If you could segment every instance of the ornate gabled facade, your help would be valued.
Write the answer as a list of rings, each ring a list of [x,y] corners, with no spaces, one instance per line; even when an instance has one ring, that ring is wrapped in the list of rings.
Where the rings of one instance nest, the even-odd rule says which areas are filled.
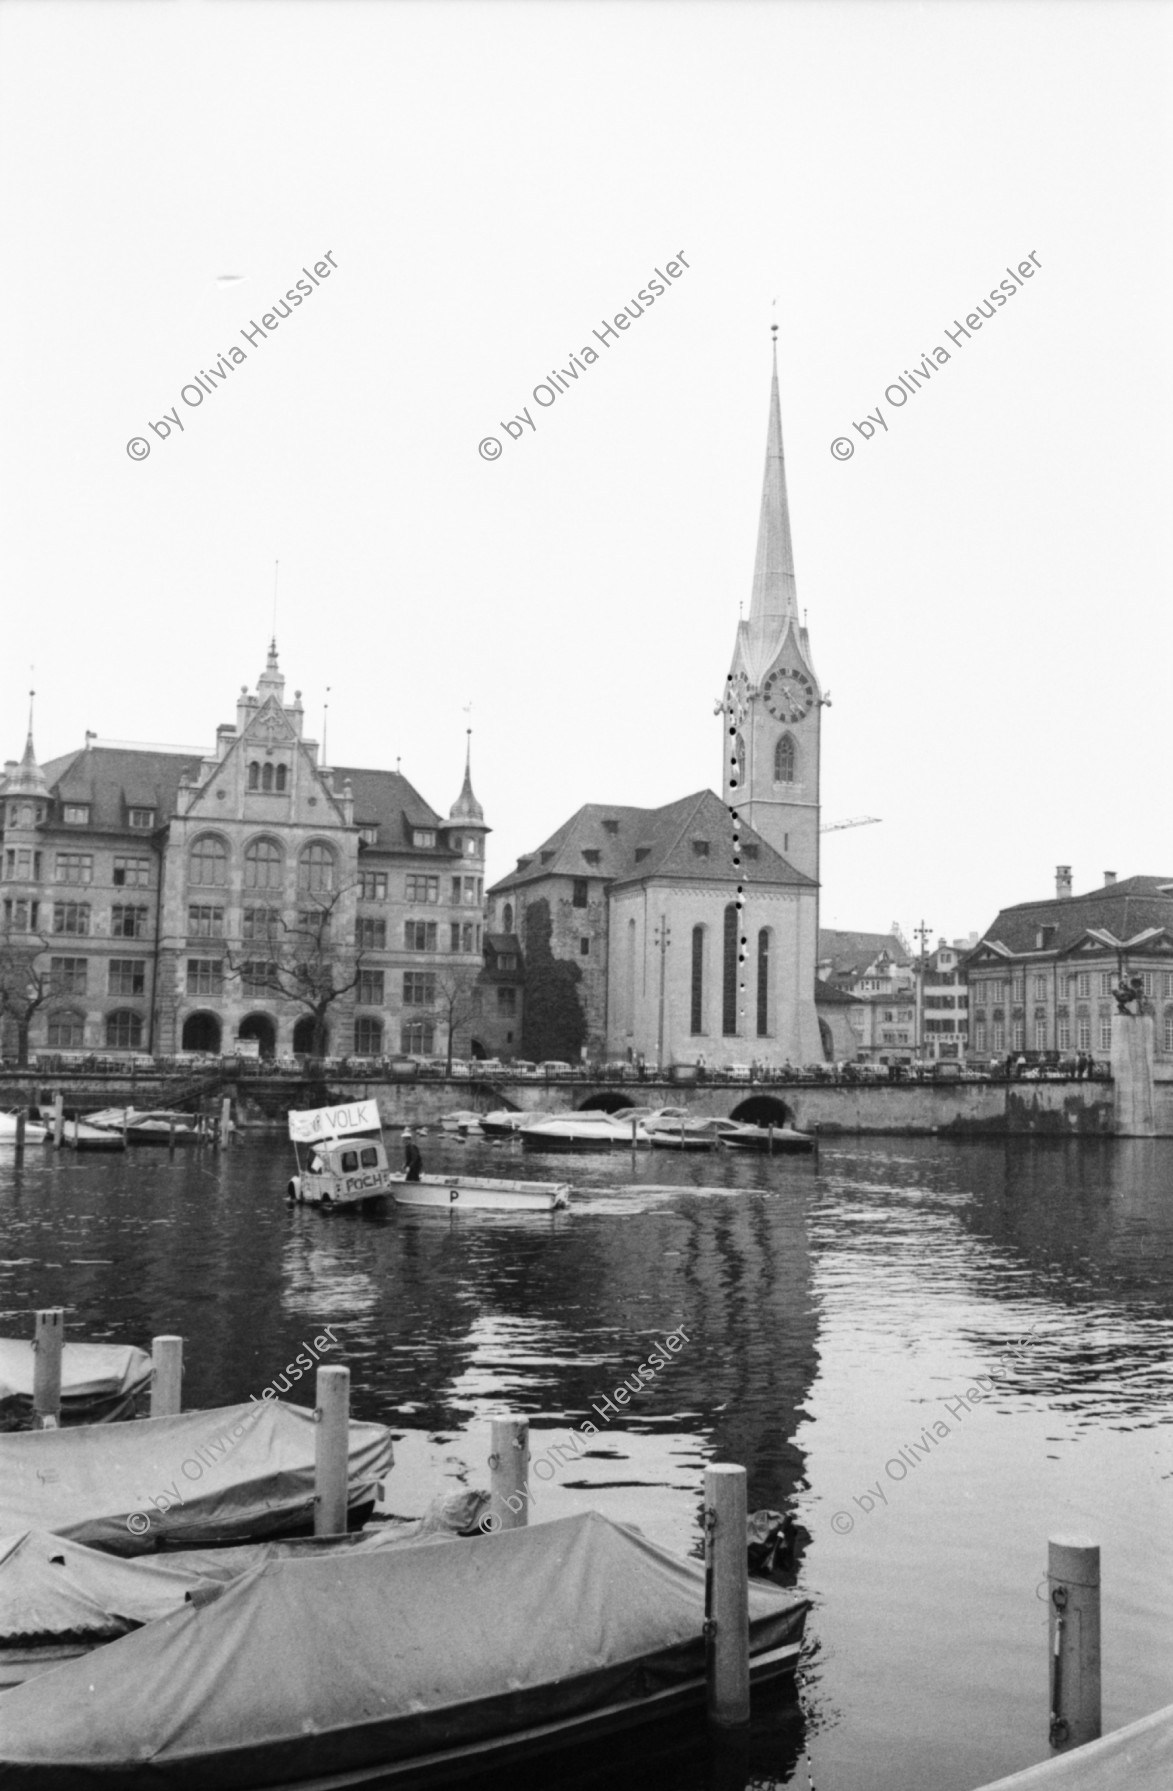
[[[291,1056],[319,1048],[336,1057],[445,1050],[450,1021],[472,1030],[471,988],[481,970],[485,823],[466,761],[464,786],[447,819],[435,812],[399,772],[323,766],[316,742],[304,737],[300,692],[288,703],[274,642],[254,693],[242,687],[234,722],[221,725],[208,755],[103,744],[89,735],[84,748],[37,768],[30,738],[23,762],[6,766],[0,797],[4,834],[3,894],[5,935],[41,945],[52,968],[54,994],[33,1020],[32,1044],[40,1050],[231,1053],[242,1040],[265,1056]],[[319,1012],[325,1036],[293,989],[311,973],[330,976],[338,994]]]
[[[1083,1053],[1108,1063],[1112,1047],[1113,990],[1122,979],[1140,978],[1143,995],[1155,1017],[1155,1047],[1159,1057],[1173,1056],[1173,877],[1139,875],[1120,880],[1106,872],[1103,886],[1080,896],[1073,893],[1069,866],[1058,868],[1056,896],[1003,909],[966,960],[972,1055],[999,1057],[1007,1053]]]
[[[816,1011],[819,689],[796,606],[775,364],[771,390],[765,478],[750,617],[740,624],[726,695],[725,802],[706,790],[653,810],[588,803],[490,892],[490,931],[519,937],[526,957],[528,1015],[534,948],[575,969],[561,974],[578,1004],[578,1026],[567,1027],[589,1057],[671,1062],[806,1064],[824,1060],[825,1046]]]

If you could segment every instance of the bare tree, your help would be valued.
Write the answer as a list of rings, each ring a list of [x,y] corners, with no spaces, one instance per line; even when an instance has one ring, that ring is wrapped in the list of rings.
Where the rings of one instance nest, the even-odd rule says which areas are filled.
[[[477,987],[481,967],[453,966],[436,972],[434,978],[434,1015],[446,1027],[447,1037],[446,1069],[451,1072],[455,1034],[477,1012]]]
[[[44,933],[15,935],[6,929],[0,932],[0,1029],[9,1034],[15,1031],[17,1046],[17,1063],[21,1068],[27,1065],[30,1026],[35,1014],[61,992],[52,977],[50,961],[46,957],[51,942]]]
[[[228,948],[225,955],[231,973],[240,977],[250,991],[300,1005],[312,1020],[312,1053],[316,1058],[326,1055],[327,1016],[332,1005],[359,985],[363,973],[364,955],[352,939],[340,937],[342,915],[338,907],[345,890],[299,893],[296,922],[290,922],[274,909],[262,935],[245,942],[239,950]]]

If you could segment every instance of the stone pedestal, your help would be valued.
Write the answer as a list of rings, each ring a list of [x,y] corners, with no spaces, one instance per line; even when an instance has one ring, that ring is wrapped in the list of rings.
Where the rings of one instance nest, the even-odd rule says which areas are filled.
[[[1155,1053],[1154,1020],[1151,1014],[1124,1014],[1117,1012],[1112,1021],[1111,1066],[1114,1083],[1115,1132],[1118,1136],[1151,1137],[1156,1135],[1154,1088],[1154,1061]]]

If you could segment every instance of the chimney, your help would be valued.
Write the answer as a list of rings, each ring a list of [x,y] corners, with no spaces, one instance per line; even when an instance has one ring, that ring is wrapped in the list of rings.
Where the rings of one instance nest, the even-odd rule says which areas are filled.
[[[1105,887],[1115,884],[1117,880],[1117,873],[1114,871],[1104,871],[1103,878]]]
[[[1072,874],[1070,865],[1058,865],[1056,869],[1056,898],[1066,898],[1072,896]]]

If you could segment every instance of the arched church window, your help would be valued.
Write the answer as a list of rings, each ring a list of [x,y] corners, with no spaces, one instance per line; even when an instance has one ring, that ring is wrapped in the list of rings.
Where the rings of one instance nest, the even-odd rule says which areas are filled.
[[[512,905],[507,902],[504,906],[502,915],[503,931],[507,934],[511,934],[513,930],[514,913]]]
[[[331,892],[334,887],[335,860],[333,850],[324,843],[314,842],[303,849],[298,864],[298,887],[302,892],[318,893]]]
[[[247,786],[250,791],[258,789],[260,780],[260,768],[258,762],[254,761],[248,765],[248,782]]]
[[[262,777],[262,789],[267,792],[271,791],[273,787],[274,773],[274,766],[270,763],[266,763],[263,768]]]
[[[694,1036],[704,1033],[704,960],[705,928],[702,924],[692,928],[691,945],[691,990],[690,1031]]]
[[[267,888],[273,889],[282,887],[284,866],[282,850],[275,840],[261,838],[251,842],[245,851],[245,885],[246,889]]]
[[[774,781],[780,783],[791,783],[795,781],[797,751],[794,739],[789,733],[785,733],[777,740],[774,758]]]
[[[227,879],[228,852],[225,844],[216,837],[205,835],[196,840],[192,845],[189,863],[189,884],[199,887],[225,887]]]
[[[283,764],[276,766],[275,781],[275,787],[278,792],[285,792],[287,785],[287,767]]]
[[[768,1037],[770,1030],[770,1008],[769,987],[771,944],[771,928],[761,928],[758,933],[757,952],[757,1036]]]
[[[722,1029],[723,1036],[737,1036],[738,939],[739,935],[738,909],[734,902],[725,907],[723,930]]]

